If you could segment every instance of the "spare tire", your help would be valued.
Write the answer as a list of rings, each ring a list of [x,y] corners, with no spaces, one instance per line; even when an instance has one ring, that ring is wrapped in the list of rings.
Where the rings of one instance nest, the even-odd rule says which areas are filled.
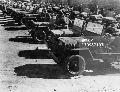
[[[80,75],[84,72],[86,64],[84,58],[81,56],[77,55],[73,55],[69,57],[68,57],[66,61],[66,66],[67,74],[69,74],[69,76],[75,76]]]

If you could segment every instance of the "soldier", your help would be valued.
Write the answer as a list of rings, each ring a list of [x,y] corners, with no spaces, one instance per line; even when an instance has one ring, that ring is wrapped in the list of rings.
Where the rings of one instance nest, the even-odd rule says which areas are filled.
[[[50,22],[50,15],[47,11],[46,9],[45,13],[45,17],[44,21],[46,22]]]
[[[70,22],[69,15],[69,13],[68,13],[64,16],[64,20],[67,25],[67,28],[68,30],[68,26]]]
[[[41,20],[43,23],[46,15],[46,13],[45,9],[43,9],[40,15],[41,16]]]
[[[73,20],[74,20],[76,16],[75,12],[74,12],[71,10],[73,9],[69,10],[70,15],[69,16],[70,19]]]
[[[97,13],[100,14],[104,17],[106,16],[105,11],[105,9],[104,8],[100,8],[99,12]]]
[[[83,5],[81,3],[78,7],[78,10],[80,13],[83,12]]]
[[[56,18],[55,25],[56,28],[60,27],[64,28],[66,23],[65,24],[64,18],[62,14],[57,14]]]
[[[39,16],[37,16],[37,20],[41,22],[44,22],[45,20],[46,13],[45,9],[42,9],[42,12],[39,12]]]

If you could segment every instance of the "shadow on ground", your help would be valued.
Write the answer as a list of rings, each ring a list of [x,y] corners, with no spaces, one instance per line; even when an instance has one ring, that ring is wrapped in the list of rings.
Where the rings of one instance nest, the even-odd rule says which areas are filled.
[[[13,27],[16,26],[21,26],[19,24],[14,22],[15,21],[10,21],[8,22],[3,24],[2,26],[6,27],[13,26]]]
[[[24,51],[20,51],[18,54],[19,57],[25,57],[27,59],[51,59],[49,56],[49,51],[47,50],[22,50]]]
[[[10,24],[10,25],[14,23],[14,20],[9,20],[3,17],[1,18],[0,19],[0,23],[1,25]]]
[[[10,31],[15,31],[22,30],[26,30],[28,29],[24,26],[19,26],[15,25],[17,26],[13,25],[15,26],[7,26],[6,25],[5,30]]]
[[[0,19],[0,24],[2,25],[6,23],[6,21],[1,21]]]
[[[44,42],[42,40],[38,42],[38,41],[29,36],[17,36],[14,38],[10,38],[9,41],[18,42],[26,43],[33,44],[44,44]]]
[[[67,74],[63,68],[56,64],[25,64],[27,65],[20,66],[15,68],[15,72],[17,75],[18,76],[25,76],[31,78],[36,78],[51,79],[70,79],[70,78]],[[109,65],[111,64],[104,62],[106,63],[102,63],[94,64],[90,66],[89,65],[89,69],[91,69],[95,72],[84,72],[83,74],[84,76],[82,77],[87,76],[95,76],[102,75],[106,76],[107,75],[112,74],[112,75],[120,73],[120,71],[116,70]]]
[[[19,76],[26,76],[30,78],[36,78],[51,79],[66,79],[70,77],[66,76],[64,72],[61,67],[56,64],[26,64],[28,65],[19,66],[21,67],[16,67],[15,70],[14,70],[18,77]]]

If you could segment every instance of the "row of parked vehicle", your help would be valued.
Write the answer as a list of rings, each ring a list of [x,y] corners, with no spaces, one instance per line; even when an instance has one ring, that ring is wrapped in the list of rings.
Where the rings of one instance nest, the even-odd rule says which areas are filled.
[[[50,54],[57,64],[61,65],[62,68],[66,71],[69,76],[76,76],[82,74],[87,67],[88,66],[94,61],[98,62],[96,61],[110,60],[115,61],[119,59],[120,54],[119,47],[119,21],[116,21],[116,19],[111,17],[102,17],[102,15],[91,15],[87,14],[84,12],[80,13],[76,13],[76,11],[65,11],[63,8],[57,7],[56,6],[47,8],[43,5],[31,5],[35,7],[34,8],[33,10],[29,8],[30,9],[26,10],[27,6],[23,8],[20,4],[22,3],[16,4],[15,2],[15,5],[6,7],[6,14],[12,17],[19,25],[24,24],[30,31],[30,35],[35,39],[38,41],[43,40],[47,46],[50,50]],[[33,14],[33,11],[37,11],[35,12]]]

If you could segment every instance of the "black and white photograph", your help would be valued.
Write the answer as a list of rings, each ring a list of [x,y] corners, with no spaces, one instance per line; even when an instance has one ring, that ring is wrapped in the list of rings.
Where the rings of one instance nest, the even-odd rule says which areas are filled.
[[[120,92],[120,0],[0,0],[0,92]]]

